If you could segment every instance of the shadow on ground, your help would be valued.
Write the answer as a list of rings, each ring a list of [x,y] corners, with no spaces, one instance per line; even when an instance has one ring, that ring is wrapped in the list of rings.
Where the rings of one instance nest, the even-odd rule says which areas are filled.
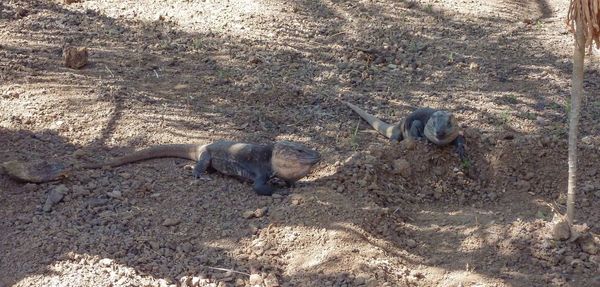
[[[374,3],[291,1],[289,13],[310,23],[307,31],[297,21],[279,22],[278,37],[247,39],[226,34],[187,32],[163,21],[145,22],[112,18],[92,10],[82,12],[45,1],[15,2],[0,9],[0,30],[5,40],[0,47],[2,78],[4,82],[2,100],[16,105],[1,119],[11,127],[1,129],[2,160],[50,157],[75,163],[74,152],[81,149],[91,158],[157,143],[176,142],[206,142],[220,138],[258,142],[286,139],[302,141],[323,151],[326,157],[316,176],[300,186],[292,196],[276,199],[256,198],[248,186],[220,176],[207,183],[192,182],[184,160],[160,160],[112,170],[82,172],[63,182],[73,192],[49,214],[41,211],[46,192],[60,183],[21,185],[2,178],[2,218],[2,247],[10,260],[0,262],[8,286],[34,276],[61,276],[55,265],[88,257],[106,258],[150,277],[175,279],[200,272],[225,281],[220,272],[207,267],[222,267],[249,273],[252,267],[277,274],[281,280],[292,284],[355,285],[370,280],[410,285],[428,283],[426,275],[405,266],[424,265],[445,272],[461,272],[463,267],[478,279],[517,285],[515,279],[541,285],[548,260],[529,257],[526,244],[536,241],[524,232],[506,242],[507,232],[518,232],[518,213],[492,223],[501,210],[475,218],[482,221],[471,228],[477,208],[462,213],[444,205],[461,207],[480,204],[489,208],[522,191],[502,193],[493,188],[513,188],[519,181],[515,171],[524,162],[534,170],[543,162],[514,161],[502,157],[522,143],[531,148],[544,139],[513,143],[496,142],[505,128],[525,122],[527,127],[510,129],[514,137],[545,132],[531,122],[539,115],[564,125],[566,85],[551,77],[569,75],[570,65],[543,48],[531,49],[536,42],[529,26],[515,25],[505,18],[468,21],[426,7],[395,4],[399,11]],[[423,182],[401,179],[386,167],[392,163],[389,153],[406,152],[394,146],[373,148],[371,144],[390,145],[379,137],[369,135],[353,136],[357,118],[339,103],[340,98],[350,100],[386,118],[400,118],[416,106],[431,105],[453,110],[478,136],[472,140],[473,164],[482,169],[474,180],[454,176],[449,184],[439,183],[444,194],[437,199],[435,185],[461,167],[447,150],[417,147],[424,155]],[[66,43],[90,48],[90,64],[80,71],[62,67],[61,50]],[[251,220],[240,217],[244,210],[268,206],[270,216]],[[545,195],[565,179],[557,175],[551,180],[542,179],[538,191]],[[329,167],[348,157],[356,146],[366,158],[356,163],[339,163],[332,173]],[[494,258],[485,268],[465,267],[481,257]],[[28,97],[41,103],[35,108],[17,105]],[[551,17],[547,5],[540,4],[540,19]],[[123,200],[106,196],[116,189],[124,191]],[[532,274],[513,275],[528,265]],[[175,218],[181,222],[165,227],[164,221]],[[391,23],[382,28],[369,23]],[[565,161],[558,154],[551,155],[558,161]],[[272,232],[276,227],[290,232]],[[468,122],[476,118],[478,127]],[[443,167],[440,175],[433,167]],[[488,97],[481,106],[476,102]],[[410,238],[428,238],[419,242]]]

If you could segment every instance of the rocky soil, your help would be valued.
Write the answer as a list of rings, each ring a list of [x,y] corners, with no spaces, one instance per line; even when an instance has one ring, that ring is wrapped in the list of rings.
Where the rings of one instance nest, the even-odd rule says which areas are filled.
[[[586,98],[581,121],[580,170],[577,206],[578,235],[564,241],[553,230],[558,214],[565,212],[566,170],[566,137],[572,40],[564,24],[567,1],[452,1],[446,0],[392,1],[270,0],[218,1],[94,0],[74,1],[10,0],[0,2],[0,161],[43,159],[71,166],[105,159],[158,143],[205,143],[220,139],[263,143],[275,140],[294,140],[320,150],[324,160],[287,195],[256,196],[249,185],[215,173],[208,182],[192,179],[192,162],[179,159],[157,159],[110,169],[76,171],[61,181],[40,184],[20,183],[0,174],[0,286],[596,286],[600,286],[600,173],[600,77],[596,55],[589,55],[585,77]],[[452,110],[466,134],[469,160],[461,163],[450,147],[441,148],[422,142],[391,143],[373,131],[339,100],[347,100],[392,123],[421,105]]]

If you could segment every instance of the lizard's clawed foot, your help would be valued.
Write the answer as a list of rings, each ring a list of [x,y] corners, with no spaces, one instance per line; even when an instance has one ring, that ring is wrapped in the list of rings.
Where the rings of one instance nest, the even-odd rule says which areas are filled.
[[[290,189],[281,189],[277,190],[276,194],[278,194],[282,196],[289,196],[291,193]]]
[[[467,158],[466,157],[465,147],[464,144],[459,144],[459,145],[455,147],[455,151],[458,155],[460,159],[460,160],[464,162],[465,161],[469,159]]]
[[[207,181],[213,180],[210,177],[205,174],[200,172],[196,172],[196,170],[194,170],[193,173],[194,178],[198,180],[202,180]]]

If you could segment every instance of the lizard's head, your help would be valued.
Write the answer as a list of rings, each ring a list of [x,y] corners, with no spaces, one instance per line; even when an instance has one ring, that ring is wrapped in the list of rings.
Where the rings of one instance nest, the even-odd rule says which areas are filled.
[[[25,182],[42,183],[58,180],[68,176],[68,171],[66,166],[62,163],[51,163],[44,160],[38,161],[10,161],[0,164],[0,171],[3,169],[5,173],[14,179]]]
[[[315,164],[319,162],[321,157],[319,152],[299,143],[284,141],[277,141],[274,145],[271,161],[272,167],[276,175],[282,179],[290,181],[296,181],[307,175],[310,170]]]
[[[457,123],[452,113],[445,111],[437,111],[432,114],[430,118],[427,122],[425,126],[424,131],[425,135],[429,140],[438,145],[445,145],[455,140],[459,133],[459,128]]]

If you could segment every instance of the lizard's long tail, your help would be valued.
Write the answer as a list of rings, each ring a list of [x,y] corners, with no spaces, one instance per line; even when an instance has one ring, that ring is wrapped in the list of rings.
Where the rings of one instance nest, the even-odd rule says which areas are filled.
[[[113,167],[119,166],[125,164],[153,158],[174,157],[193,160],[197,160],[206,145],[192,144],[166,144],[164,145],[158,145],[143,149],[103,163],[81,166],[84,168],[92,169],[99,168],[106,166]]]
[[[401,140],[401,136],[400,131],[396,126],[389,124],[379,119],[356,106],[346,101],[341,101],[345,104],[358,114],[362,118],[368,122],[374,129],[389,139],[396,140]]]

